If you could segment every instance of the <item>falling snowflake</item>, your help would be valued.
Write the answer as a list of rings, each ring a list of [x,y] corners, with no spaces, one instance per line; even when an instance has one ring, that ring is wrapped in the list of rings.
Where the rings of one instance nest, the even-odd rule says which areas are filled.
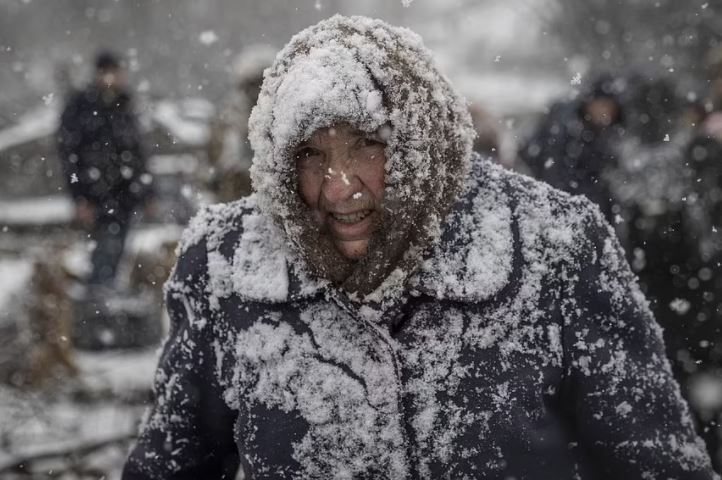
[[[73,184],[78,182],[79,181],[76,173],[72,173],[70,179],[70,183]]]
[[[581,73],[577,72],[573,77],[570,83],[572,84],[570,85],[581,85],[582,81],[582,77]]]
[[[690,302],[684,299],[679,298],[675,298],[669,305],[670,309],[679,315],[683,315],[687,313],[691,306]]]
[[[211,30],[202,32],[199,36],[199,41],[204,45],[211,45],[217,42],[219,38],[217,34]]]
[[[669,142],[670,140],[670,135],[668,134],[666,134],[663,140],[665,142]]]
[[[414,0],[402,0],[402,5],[405,7],[409,7],[413,1]]]
[[[625,401],[616,406],[616,413],[623,417],[625,417],[633,410],[631,405],[627,402]]]

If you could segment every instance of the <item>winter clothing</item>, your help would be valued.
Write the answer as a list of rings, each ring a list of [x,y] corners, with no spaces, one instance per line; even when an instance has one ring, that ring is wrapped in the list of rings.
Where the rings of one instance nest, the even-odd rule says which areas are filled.
[[[620,167],[609,175],[610,185],[622,208],[621,213],[625,221],[618,225],[633,270],[639,277],[640,285],[650,302],[650,307],[663,329],[668,358],[672,361],[672,369],[679,383],[685,386],[706,365],[715,365],[722,354],[719,326],[722,319],[722,235],[719,231],[719,219],[722,215],[722,170],[719,163],[722,153],[719,143],[701,134],[683,130],[670,134],[669,141],[652,144],[629,141],[622,143]],[[710,452],[719,451],[716,424],[708,409],[700,405],[705,411],[696,411],[706,428],[701,428]]]
[[[118,213],[107,214],[101,213],[96,216],[90,237],[97,244],[91,255],[92,272],[86,282],[91,285],[110,285],[115,278],[117,268],[121,260],[131,218],[128,212],[119,211]],[[101,208],[101,212],[107,211],[107,207]]]
[[[141,139],[136,120],[131,108],[130,97],[124,93],[116,93],[98,86],[91,86],[86,91],[73,95],[62,114],[58,138],[59,153],[69,192],[76,201],[86,200],[95,210],[95,219],[91,236],[98,244],[93,259],[93,272],[90,279],[90,283],[106,283],[113,279],[122,251],[129,223],[136,209],[149,192],[150,177],[146,174],[145,159],[141,146]]]
[[[156,402],[125,471],[125,479],[228,478],[239,460],[249,478],[497,478],[540,479],[563,478],[650,478],[713,479],[704,446],[696,435],[664,354],[660,333],[626,264],[613,232],[589,203],[483,163],[468,182],[466,194],[444,226],[443,241],[429,254],[398,302],[356,305],[337,289],[302,272],[271,221],[254,207],[255,198],[211,208],[196,218],[185,237],[178,265],[166,289],[172,326],[156,379]]]
[[[529,141],[520,151],[520,157],[530,169],[535,178],[545,181],[554,187],[573,194],[583,194],[601,208],[608,221],[613,221],[613,201],[604,177],[604,172],[616,165],[618,154],[614,146],[621,139],[621,132],[617,123],[604,128],[593,127],[584,117],[584,106],[594,98],[614,98],[613,94],[597,84],[589,94],[571,102],[563,102],[553,105],[549,114],[541,123]]]
[[[652,311],[665,330],[669,357],[681,361],[677,368],[683,378],[691,359],[685,353],[692,353],[693,359],[708,360],[709,349],[699,342],[705,341],[717,343],[717,326],[722,319],[720,308],[720,292],[722,281],[718,273],[722,249],[722,238],[716,221],[722,214],[720,190],[722,186],[722,171],[718,163],[722,150],[717,142],[701,136],[691,140],[688,132],[680,132],[667,142],[651,145],[626,143],[622,149],[624,159],[619,170],[610,175],[612,188],[623,207],[625,234],[631,264],[652,303]]]
[[[68,103],[62,115],[58,138],[59,151],[69,191],[74,198],[83,198],[96,206],[113,200],[117,200],[119,209],[130,210],[140,202],[148,192],[148,187],[140,179],[146,171],[141,138],[129,95],[124,93],[114,94],[100,87],[92,86],[85,91],[76,94]]]
[[[412,478],[625,479],[655,478],[710,479],[714,475],[665,358],[660,334],[610,229],[592,204],[470,156],[471,124],[460,99],[431,62],[419,40],[409,32],[370,19],[334,17],[296,36],[268,72],[259,103],[251,119],[256,194],[237,202],[209,207],[194,218],[179,247],[179,261],[165,289],[172,328],[163,351],[155,383],[156,399],[124,471],[124,480],[215,478],[233,478],[239,465],[249,479]],[[374,239],[364,260],[343,267],[349,279],[338,279],[331,261],[339,256],[310,230],[308,214],[298,199],[289,148],[319,128],[346,122],[368,132],[388,126],[386,207],[392,212],[379,235],[391,244],[388,248]]]

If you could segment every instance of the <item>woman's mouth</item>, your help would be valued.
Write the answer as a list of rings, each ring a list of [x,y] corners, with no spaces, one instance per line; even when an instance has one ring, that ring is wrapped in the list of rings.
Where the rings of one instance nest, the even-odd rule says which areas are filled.
[[[359,222],[363,220],[371,214],[374,210],[363,210],[359,211],[345,214],[333,212],[332,211],[331,215],[334,219],[342,223],[347,224],[353,224]]]

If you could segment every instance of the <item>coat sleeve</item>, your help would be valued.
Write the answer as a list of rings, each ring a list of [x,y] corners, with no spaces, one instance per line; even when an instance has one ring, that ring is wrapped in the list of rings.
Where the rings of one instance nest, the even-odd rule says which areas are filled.
[[[166,285],[166,300],[171,323],[171,331],[162,351],[154,382],[154,401],[141,428],[140,436],[126,463],[122,480],[173,479],[177,480],[206,479],[234,479],[239,463],[233,436],[233,429],[236,416],[223,400],[221,388],[217,381],[212,329],[208,318],[203,286],[207,285],[205,242],[201,241],[181,254],[171,278]]]
[[[659,479],[696,480],[719,478],[713,473],[704,443],[696,434],[688,408],[672,375],[670,365],[666,357],[660,328],[656,323],[629,267],[614,233],[596,207],[585,206],[584,236],[579,243],[577,280],[572,301],[567,307],[564,329],[565,389],[573,425],[580,447],[584,449],[602,478],[631,479]]]

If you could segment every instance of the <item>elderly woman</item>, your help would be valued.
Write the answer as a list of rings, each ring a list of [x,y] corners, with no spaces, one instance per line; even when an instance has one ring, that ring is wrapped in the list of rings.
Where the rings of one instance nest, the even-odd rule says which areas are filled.
[[[301,32],[281,51],[268,71],[250,122],[255,195],[237,202],[209,207],[194,219],[182,240],[178,263],[166,289],[172,328],[161,357],[155,384],[155,401],[124,471],[124,479],[232,479],[239,470],[252,479],[318,479],[341,478],[711,479],[714,475],[665,358],[659,332],[609,227],[592,204],[504,170],[471,155],[473,132],[466,106],[439,71],[417,35],[374,19],[335,16]]]

